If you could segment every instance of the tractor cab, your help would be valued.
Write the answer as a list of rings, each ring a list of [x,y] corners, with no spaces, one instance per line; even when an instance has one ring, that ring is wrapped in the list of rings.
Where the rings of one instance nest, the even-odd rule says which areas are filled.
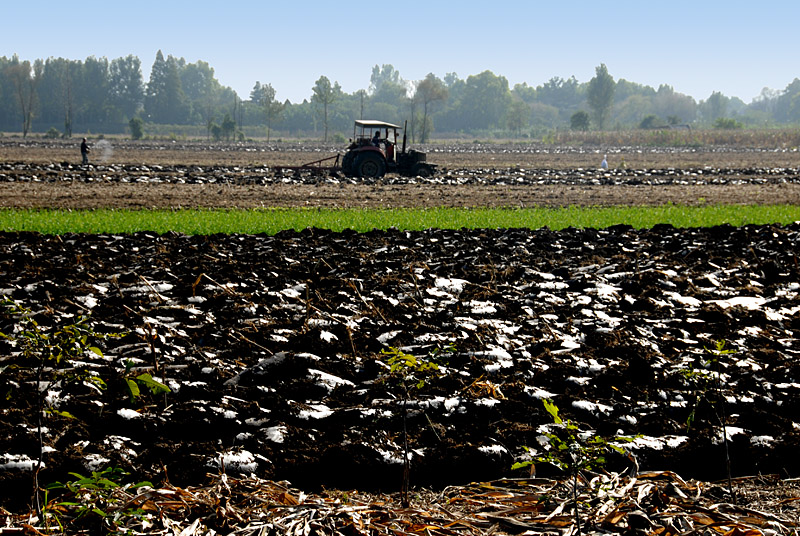
[[[402,127],[387,122],[372,120],[356,120],[354,124],[354,130],[351,149],[355,149],[363,147],[376,147],[382,151],[387,162],[395,162],[395,148],[398,142],[398,132]]]
[[[353,136],[347,151],[342,158],[342,170],[345,175],[366,178],[381,178],[387,173],[398,173],[405,176],[429,176],[433,174],[435,166],[427,163],[425,153],[412,150],[406,152],[406,138],[403,134],[401,148],[397,149],[400,142],[398,131],[403,130],[399,125],[375,120],[355,120]]]

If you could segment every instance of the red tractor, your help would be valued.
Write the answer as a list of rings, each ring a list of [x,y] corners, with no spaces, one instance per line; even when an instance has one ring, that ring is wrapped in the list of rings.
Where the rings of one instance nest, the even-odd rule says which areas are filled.
[[[398,130],[404,130],[400,126],[380,121],[370,120],[355,120],[354,134],[347,152],[342,159],[342,171],[345,176],[369,178],[379,178],[391,172],[406,176],[414,176],[427,177],[432,175],[435,171],[436,166],[426,162],[426,153],[413,150],[406,151],[406,137],[404,132],[401,151],[397,151],[398,137]]]

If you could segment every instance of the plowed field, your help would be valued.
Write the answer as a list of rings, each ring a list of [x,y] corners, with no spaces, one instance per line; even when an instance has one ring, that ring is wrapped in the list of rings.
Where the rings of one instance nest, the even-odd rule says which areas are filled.
[[[268,236],[74,235],[0,234],[0,293],[33,310],[41,327],[62,326],[88,314],[96,331],[126,334],[100,343],[104,357],[89,353],[72,365],[107,380],[106,390],[65,380],[48,386],[47,402],[61,413],[45,417],[43,483],[108,466],[121,467],[151,481],[195,486],[209,473],[254,474],[311,489],[323,487],[393,490],[401,483],[405,427],[411,451],[411,484],[436,487],[512,475],[511,464],[547,447],[543,437],[553,423],[541,400],[552,399],[565,416],[600,435],[633,437],[628,446],[641,469],[668,469],[690,478],[716,480],[726,476],[726,445],[734,477],[766,473],[798,477],[800,368],[798,364],[800,317],[799,226],[793,225],[676,229],[672,227],[546,230],[376,231],[364,234],[310,230]],[[226,151],[195,144],[180,147],[118,144],[102,163],[81,167],[71,146],[1,142],[0,207],[379,206],[534,206],[687,203],[799,203],[797,153],[730,149],[711,152],[630,149],[548,150],[515,146],[430,147],[429,160],[441,170],[428,180],[391,177],[368,183],[344,177],[276,169],[327,156],[326,149],[231,147]],[[0,383],[5,397],[0,415],[0,501],[18,511],[30,503],[30,470],[38,454],[35,369],[25,368],[12,344],[2,343]],[[390,373],[388,358],[397,349],[439,366],[409,398]],[[123,377],[147,373],[169,387],[170,393],[132,398]],[[611,458],[611,470],[634,471],[629,457]],[[3,316],[0,331],[11,334],[15,319]],[[596,169],[606,151],[613,169]],[[718,340],[732,353],[713,354]]]

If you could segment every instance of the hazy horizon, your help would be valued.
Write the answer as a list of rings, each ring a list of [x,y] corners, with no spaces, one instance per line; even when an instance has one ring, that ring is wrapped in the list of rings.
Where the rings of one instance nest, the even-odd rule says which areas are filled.
[[[55,56],[80,61],[92,56],[113,59],[131,54],[141,59],[143,79],[147,82],[157,51],[193,62],[205,61],[213,68],[218,81],[247,99],[256,81],[274,86],[278,99],[298,103],[310,98],[313,84],[323,74],[348,93],[368,88],[373,65],[392,64],[405,80],[422,80],[430,71],[441,78],[453,71],[462,79],[489,70],[508,79],[510,87],[523,82],[535,87],[554,77],[574,77],[581,83],[590,81],[597,66],[604,63],[612,77],[654,87],[666,84],[698,101],[707,99],[715,90],[749,103],[765,88],[781,91],[800,74],[800,60],[794,54],[794,26],[800,18],[800,2],[779,2],[761,7],[749,2],[691,2],[680,0],[664,5],[628,1],[604,3],[572,2],[567,9],[550,3],[515,1],[495,5],[412,0],[393,4],[371,3],[336,6],[318,0],[276,5],[269,2],[226,4],[139,1],[132,8],[127,5],[87,0],[79,4],[43,3],[47,13],[39,20],[33,19],[29,3],[4,6],[7,21],[16,21],[4,29],[0,54],[32,61]]]

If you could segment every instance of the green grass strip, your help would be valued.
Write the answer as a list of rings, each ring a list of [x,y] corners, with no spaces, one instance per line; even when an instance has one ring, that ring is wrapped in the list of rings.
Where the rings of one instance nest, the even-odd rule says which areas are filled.
[[[359,232],[394,227],[405,230],[418,230],[430,228],[534,228],[548,227],[555,230],[567,227],[602,228],[624,223],[637,228],[648,228],[661,223],[671,224],[676,227],[705,227],[723,224],[738,226],[749,224],[786,224],[800,220],[800,206],[790,205],[748,206],[712,205],[693,207],[670,204],[656,207],[583,207],[500,209],[489,208],[371,209],[261,209],[239,210],[77,210],[28,210],[0,209],[0,231],[32,231],[48,234],[79,233],[131,233],[139,231],[149,231],[161,234],[170,231],[188,234],[240,233],[251,234],[261,233],[272,234],[288,229],[301,230],[310,226],[338,231],[352,229]]]

